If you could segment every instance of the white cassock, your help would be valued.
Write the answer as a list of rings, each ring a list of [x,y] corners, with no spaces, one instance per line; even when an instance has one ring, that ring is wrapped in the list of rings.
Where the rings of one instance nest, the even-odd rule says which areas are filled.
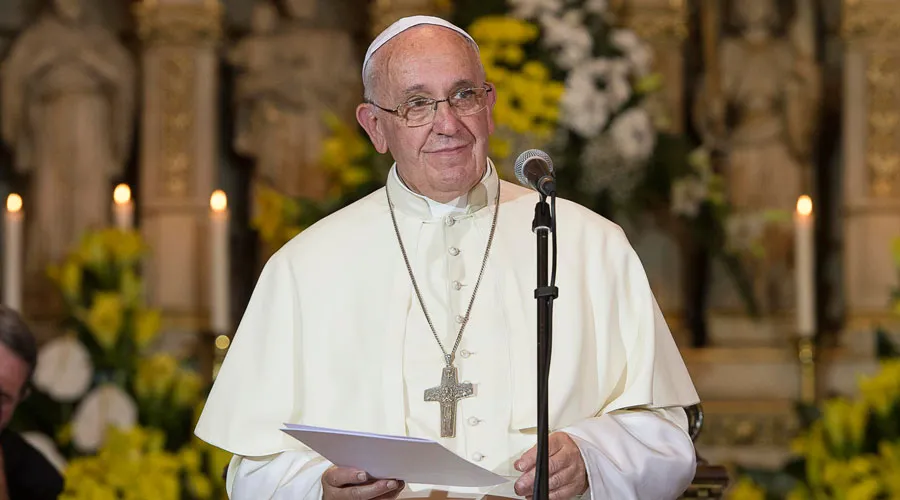
[[[500,186],[499,218],[485,271],[456,358],[460,379],[475,384],[475,395],[458,402],[456,438],[440,438],[440,404],[424,401],[424,391],[440,383],[444,359],[417,300],[393,227],[384,188],[312,226],[283,247],[266,264],[195,430],[198,437],[235,455],[228,469],[227,486],[232,499],[321,499],[321,475],[331,464],[279,430],[284,422],[433,439],[459,455],[503,476],[519,476],[512,464],[536,443],[536,243],[531,229],[537,193],[498,179],[492,165],[481,182],[463,199],[447,205],[434,203],[406,189],[393,170],[387,181],[401,236],[433,324],[448,351],[452,348],[480,270],[493,217],[498,182]],[[557,204],[559,297],[554,304],[553,346],[549,393],[550,430],[568,432],[579,447],[588,470],[589,496],[595,499],[676,499],[694,479],[695,455],[683,408],[700,401],[651,291],[641,263],[619,227],[583,207],[560,199]],[[403,497],[425,496],[448,488],[409,484]],[[489,490],[452,488],[450,498],[478,498]]]

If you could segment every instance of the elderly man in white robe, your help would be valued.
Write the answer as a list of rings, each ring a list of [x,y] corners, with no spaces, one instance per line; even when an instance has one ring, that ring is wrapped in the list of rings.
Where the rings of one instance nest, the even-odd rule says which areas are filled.
[[[485,489],[409,484],[389,478],[371,479],[365,470],[336,466],[279,430],[284,422],[433,439],[460,456],[498,474],[515,478],[514,494],[530,498],[534,482],[537,415],[535,247],[531,225],[537,193],[502,180],[488,157],[488,139],[493,130],[492,109],[499,89],[486,81],[475,42],[463,30],[439,18],[416,16],[398,21],[373,41],[363,63],[365,98],[356,115],[379,153],[390,153],[396,161],[384,188],[313,225],[279,250],[266,264],[195,430],[198,437],[234,454],[226,475],[231,499],[380,499],[401,497],[479,498],[491,493]],[[695,453],[684,408],[698,402],[697,394],[650,288],[641,263],[619,227],[587,209],[560,199],[557,205],[559,298],[555,302],[553,353],[549,384],[550,500],[583,496],[597,499],[675,499],[689,486],[695,471]],[[473,394],[455,403],[455,425],[442,430],[441,405],[424,394],[440,382],[446,368],[473,387]]]

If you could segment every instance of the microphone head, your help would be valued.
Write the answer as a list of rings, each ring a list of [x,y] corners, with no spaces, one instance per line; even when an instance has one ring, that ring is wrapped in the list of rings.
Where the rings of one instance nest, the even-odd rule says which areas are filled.
[[[525,166],[529,160],[536,158],[546,163],[550,173],[554,172],[552,160],[549,155],[543,151],[536,149],[530,149],[520,154],[515,162],[514,171],[517,179],[523,186],[532,187],[525,173]]]

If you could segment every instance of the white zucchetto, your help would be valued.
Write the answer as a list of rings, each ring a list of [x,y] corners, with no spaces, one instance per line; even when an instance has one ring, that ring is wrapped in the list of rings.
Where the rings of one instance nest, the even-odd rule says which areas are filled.
[[[362,67],[362,75],[364,80],[367,64],[375,52],[386,43],[403,32],[413,27],[426,24],[440,26],[456,31],[471,41],[473,46],[478,50],[477,44],[473,38],[464,30],[453,24],[443,19],[432,16],[419,15],[402,18],[392,24],[378,35],[370,45],[365,55]]]

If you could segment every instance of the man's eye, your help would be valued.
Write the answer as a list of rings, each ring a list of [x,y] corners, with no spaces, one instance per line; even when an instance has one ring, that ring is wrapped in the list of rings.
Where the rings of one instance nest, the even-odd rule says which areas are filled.
[[[473,97],[475,94],[474,90],[469,88],[470,89],[460,89],[455,93],[454,97],[459,100],[467,99]]]
[[[422,108],[427,107],[431,105],[430,101],[426,99],[414,99],[407,102],[407,106],[412,109],[417,108]]]

